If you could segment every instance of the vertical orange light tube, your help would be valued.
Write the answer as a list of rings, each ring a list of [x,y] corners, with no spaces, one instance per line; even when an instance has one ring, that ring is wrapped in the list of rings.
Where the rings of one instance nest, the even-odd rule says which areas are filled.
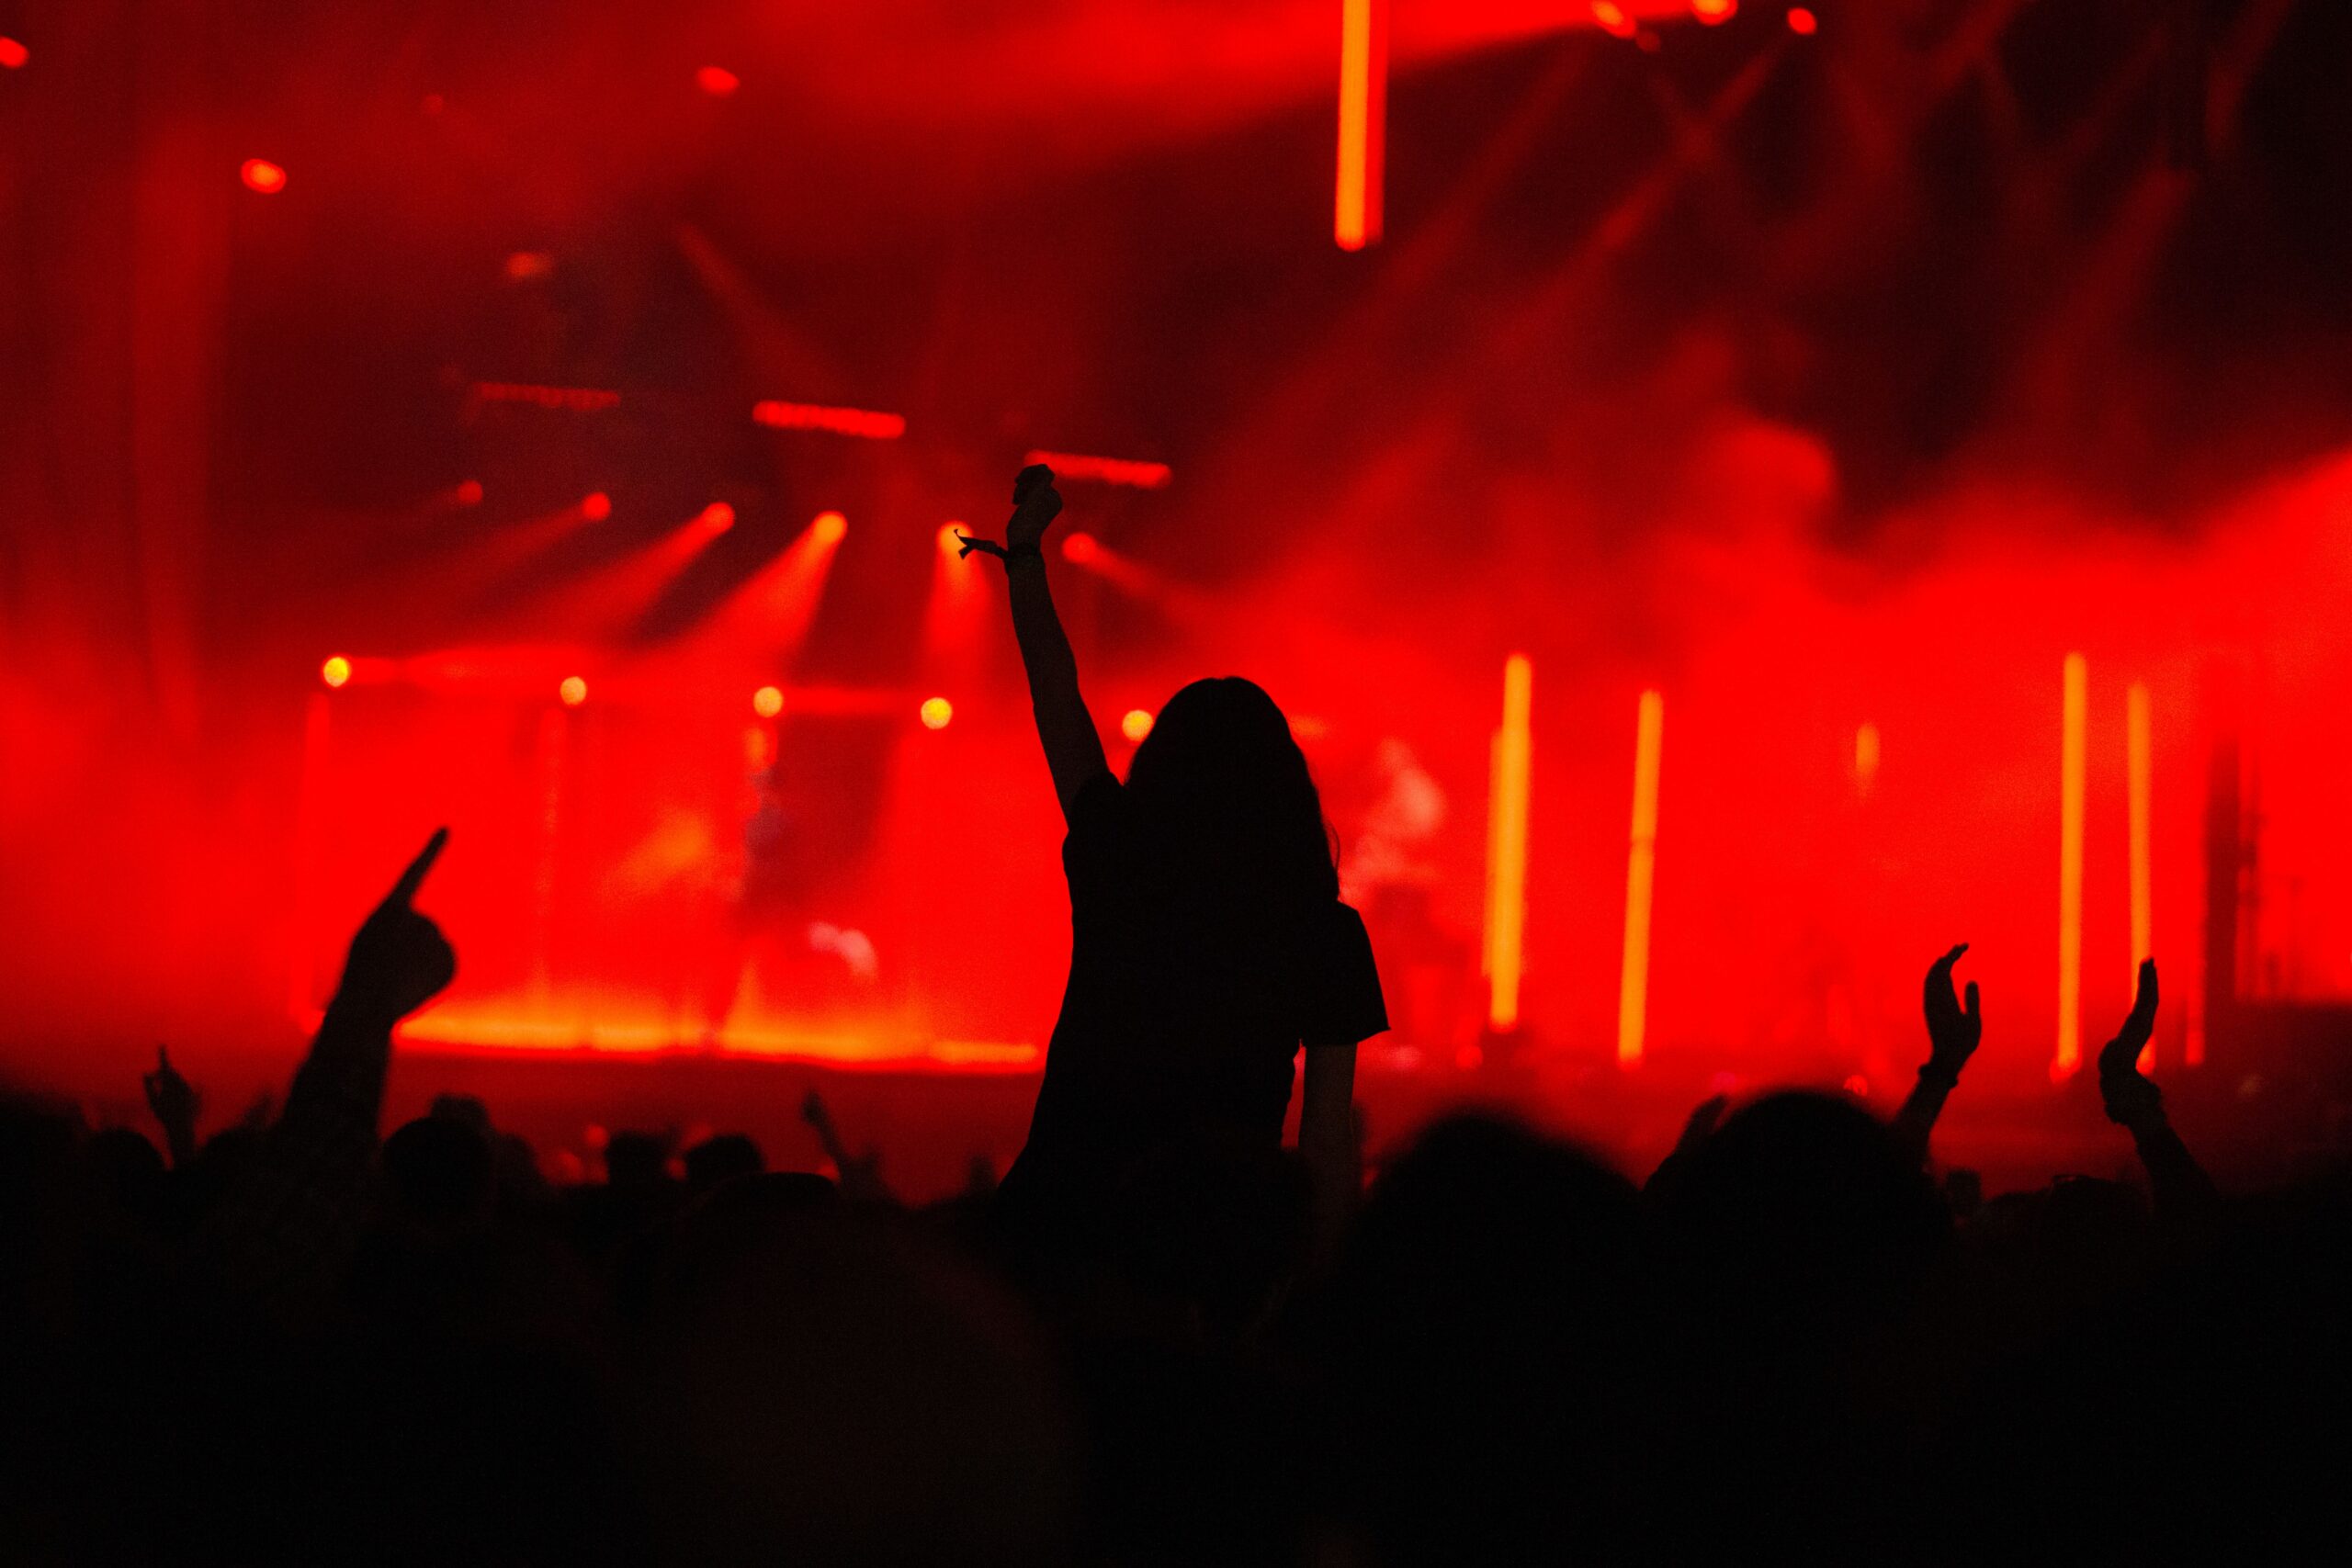
[[[1663,701],[1661,693],[1650,689],[1641,694],[1638,715],[1623,952],[1618,1025],[1618,1061],[1621,1067],[1633,1067],[1642,1061],[1645,1042],[1646,998],[1662,739]]]
[[[1532,761],[1532,663],[1526,656],[1513,653],[1506,661],[1502,721],[1492,739],[1487,909],[1484,970],[1489,981],[1489,1025],[1496,1032],[1507,1032],[1517,1027],[1522,964],[1530,777]]]
[[[2132,986],[2135,990],[2140,964],[2153,955],[2152,849],[2152,737],[2150,693],[2144,684],[2134,682],[2127,691],[2127,741],[2131,941]],[[2153,1040],[2142,1052],[2138,1065],[2143,1072],[2152,1071],[2155,1061]]]
[[[1386,61],[1386,0],[1342,0],[1334,236],[1339,248],[1353,252],[1380,240],[1382,225],[1381,199]]]
[[[2062,795],[2058,998],[2056,1045],[2052,1069],[2052,1079],[2063,1079],[2079,1068],[2081,1057],[2081,966],[2086,706],[2086,660],[2077,652],[2065,657],[2063,674]]]

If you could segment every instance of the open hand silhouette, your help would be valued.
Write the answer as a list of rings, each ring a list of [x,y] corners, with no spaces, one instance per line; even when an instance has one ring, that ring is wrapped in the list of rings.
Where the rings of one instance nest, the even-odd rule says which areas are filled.
[[[1955,1082],[1961,1071],[1981,1043],[1982,1028],[1979,988],[1973,980],[1966,984],[1964,1007],[1954,987],[1953,967],[1970,945],[1964,942],[1954,946],[1930,967],[1924,984],[1924,1011],[1930,1041],[1929,1069]]]
[[[2129,1127],[2143,1118],[2162,1113],[2162,1096],[2156,1086],[2139,1070],[2138,1059],[2152,1037],[2159,996],[2157,971],[2153,958],[2141,964],[2134,1005],[2116,1035],[2100,1051],[2098,1063],[2100,1090],[2107,1113],[2112,1121]]]

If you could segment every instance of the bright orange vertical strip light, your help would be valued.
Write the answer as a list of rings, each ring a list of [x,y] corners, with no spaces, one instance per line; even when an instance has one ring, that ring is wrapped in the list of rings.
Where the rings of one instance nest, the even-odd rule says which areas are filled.
[[[1380,240],[1382,225],[1381,198],[1386,62],[1386,0],[1342,0],[1334,238],[1340,248],[1353,252]]]
[[[2082,654],[2071,653],[2065,657],[2063,674],[2062,798],[2057,1025],[2055,1055],[2051,1068],[2053,1079],[2063,1079],[2079,1068],[2081,1057],[2081,970],[2086,704],[2086,661]]]
[[[1663,697],[1652,689],[1641,694],[1638,717],[1629,857],[1625,926],[1618,1028],[1618,1060],[1622,1068],[1638,1066],[1645,1048],[1647,981],[1662,745]]]
[[[1505,665],[1502,721],[1492,740],[1485,968],[1489,983],[1489,1025],[1497,1032],[1508,1032],[1517,1027],[1522,964],[1532,740],[1532,663],[1525,655],[1512,654]]]
[[[2131,939],[2132,986],[2135,990],[2140,964],[2153,955],[2152,830],[2152,737],[2150,693],[2144,684],[2133,683],[2127,691],[2127,741]],[[2154,1067],[2154,1041],[2142,1051],[2138,1066],[2143,1073]]]

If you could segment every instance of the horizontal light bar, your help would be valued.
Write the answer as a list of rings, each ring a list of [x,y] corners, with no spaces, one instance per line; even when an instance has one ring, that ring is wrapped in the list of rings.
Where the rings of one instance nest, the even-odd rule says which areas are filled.
[[[1172,469],[1166,464],[1034,449],[1023,457],[1023,466],[1043,463],[1053,468],[1057,479],[1090,479],[1118,486],[1152,490],[1164,488],[1172,480]]]
[[[896,413],[768,400],[754,404],[752,416],[755,423],[774,429],[811,430],[870,439],[897,439],[907,430],[904,417]]]

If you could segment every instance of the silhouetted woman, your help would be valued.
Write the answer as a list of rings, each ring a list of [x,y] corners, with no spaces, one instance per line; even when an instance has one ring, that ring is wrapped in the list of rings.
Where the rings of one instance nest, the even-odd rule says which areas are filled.
[[[1001,1190],[1014,1223],[1056,1229],[1080,1245],[1117,1188],[1143,1162],[1186,1150],[1278,1149],[1300,1045],[1306,1056],[1298,1145],[1327,1213],[1352,1191],[1351,1096],[1356,1043],[1388,1026],[1370,945],[1357,913],[1340,901],[1332,849],[1314,783],[1283,715],[1262,689],[1236,676],[1196,681],[1170,697],[1135,755],[1125,784],[1114,776],[1079,686],[1075,660],[1052,603],[1040,541],[1063,503],[1043,464],[1020,474],[1004,545],[966,541],[1002,558],[1038,730],[1068,828],[1062,853],[1071,896],[1072,964],[1027,1143]]]

